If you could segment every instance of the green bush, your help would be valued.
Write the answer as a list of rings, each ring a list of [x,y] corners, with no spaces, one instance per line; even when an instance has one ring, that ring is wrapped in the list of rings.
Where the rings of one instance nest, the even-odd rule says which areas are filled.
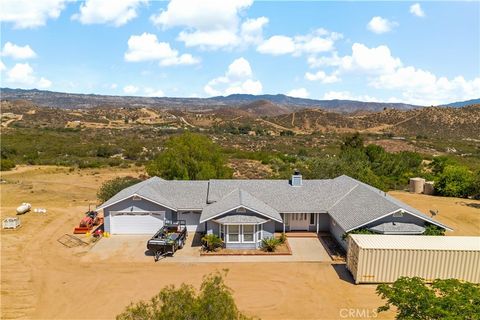
[[[469,171],[467,167],[461,166],[447,165],[439,175],[435,182],[435,189],[436,193],[443,196],[458,197],[468,197],[472,193],[474,185],[474,178],[473,174]]]
[[[427,224],[424,231],[423,235],[432,236],[444,236],[445,234],[445,229],[442,228],[432,224]]]
[[[141,301],[135,304],[128,306],[125,311],[116,317],[117,320],[149,320],[172,319],[211,320],[225,320],[248,319],[238,309],[233,298],[232,291],[224,282],[225,270],[224,274],[218,272],[205,276],[198,292],[190,285],[182,284],[178,289],[172,285],[168,286],[163,289],[149,301]]]
[[[0,159],[0,171],[8,171],[14,168],[15,166],[15,162],[13,160],[9,159]]]
[[[418,319],[432,320],[435,319],[463,319],[468,320],[479,319],[480,311],[480,285],[467,282],[463,282],[456,279],[434,280],[432,284],[428,285],[422,278],[416,277],[411,278],[407,277],[401,277],[392,284],[381,284],[377,286],[376,292],[382,299],[386,300],[386,304],[378,308],[377,312],[383,312],[388,310],[394,305],[397,319],[403,320]]]
[[[270,238],[266,238],[262,239],[261,246],[264,251],[270,252],[274,252],[280,244],[280,240],[274,237],[268,237]]]
[[[202,238],[202,242],[204,243],[206,250],[211,252],[214,251],[215,251],[223,246],[223,242],[221,238],[214,234],[208,234],[203,237]]]
[[[137,178],[131,177],[119,177],[114,179],[104,182],[97,193],[97,198],[102,202],[106,201],[122,190],[128,187],[137,183],[141,182],[142,180]]]

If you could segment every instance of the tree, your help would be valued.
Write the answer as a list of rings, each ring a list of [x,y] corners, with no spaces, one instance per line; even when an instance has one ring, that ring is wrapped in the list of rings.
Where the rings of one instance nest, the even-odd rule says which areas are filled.
[[[192,180],[204,180],[216,178],[230,178],[232,175],[232,170],[226,166],[226,162],[220,148],[216,145],[207,137],[202,135],[187,132],[182,135],[170,138],[165,144],[166,150],[159,154],[147,167],[147,171],[150,176],[160,176],[167,179]]]
[[[480,285],[461,281],[454,279],[441,280],[441,279],[434,280],[431,286],[427,285],[423,279],[418,277],[401,277],[391,285],[385,284],[381,284],[377,286],[376,293],[383,299],[387,299],[386,304],[378,308],[378,312],[383,312],[389,310],[391,306],[395,306],[397,312],[396,319],[415,319],[422,320],[445,319],[478,319],[480,312]]]
[[[142,181],[141,179],[128,176],[126,177],[118,177],[108,181],[104,182],[97,193],[97,198],[102,202],[106,201],[122,190],[130,186]]]
[[[359,132],[354,133],[354,134],[346,136],[341,147],[342,150],[348,148],[360,149],[363,148],[364,144],[364,140],[362,136],[361,136]]]
[[[226,276],[227,270],[222,273],[218,272],[205,276],[198,294],[192,285],[182,284],[178,289],[171,285],[164,288],[148,302],[142,301],[128,306],[124,312],[117,316],[117,320],[146,320],[169,319],[215,320],[248,319],[238,309],[232,295],[232,291],[224,282],[224,276]]]
[[[446,166],[456,165],[457,163],[455,160],[450,157],[446,156],[437,156],[436,158],[435,156],[429,166],[431,169],[433,174],[436,175],[441,174],[444,170]]]
[[[444,196],[457,197],[468,197],[471,193],[474,186],[474,178],[472,174],[467,167],[461,166],[457,166],[449,165],[444,168],[442,173],[438,177],[435,183],[435,191],[439,194]]]

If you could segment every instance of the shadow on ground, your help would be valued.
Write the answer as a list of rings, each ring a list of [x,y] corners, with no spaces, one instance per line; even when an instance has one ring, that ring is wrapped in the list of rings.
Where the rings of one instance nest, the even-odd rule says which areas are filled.
[[[346,264],[332,264],[332,266],[335,271],[340,279],[344,281],[349,283],[354,284],[354,280],[353,277],[346,267]]]

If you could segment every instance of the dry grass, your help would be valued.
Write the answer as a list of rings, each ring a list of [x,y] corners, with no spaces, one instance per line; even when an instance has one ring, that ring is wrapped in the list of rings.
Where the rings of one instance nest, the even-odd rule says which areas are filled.
[[[91,203],[95,203],[95,192],[103,181],[119,176],[142,174],[140,169],[117,169],[83,170],[70,172],[68,168],[48,167],[20,167],[14,171],[2,173],[2,178],[8,182],[1,184],[1,217],[12,216],[19,203],[26,201],[31,202],[34,208],[43,207],[49,211],[46,215],[28,213],[21,217],[24,226],[16,231],[1,231],[1,319],[111,319],[132,301],[150,298],[166,285],[186,282],[198,287],[205,274],[225,268],[230,269],[226,283],[232,287],[239,308],[246,313],[266,319],[337,319],[344,308],[356,308],[370,311],[383,304],[375,293],[375,285],[353,285],[351,277],[343,265],[324,263],[180,263],[127,262],[110,259],[87,262],[82,261],[85,248],[67,249],[55,240],[63,235],[71,232]],[[478,234],[478,209],[470,205],[479,203],[457,199],[447,199],[395,193],[395,195],[423,210],[437,202],[440,210],[439,219],[455,228],[455,234]],[[393,313],[381,314],[379,318],[393,318]]]

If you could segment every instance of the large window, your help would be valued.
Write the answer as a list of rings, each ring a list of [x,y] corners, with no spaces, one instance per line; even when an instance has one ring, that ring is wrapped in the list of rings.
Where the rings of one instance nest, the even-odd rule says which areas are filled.
[[[254,225],[243,225],[243,242],[254,242]]]
[[[240,242],[240,225],[229,225],[228,228],[228,242]]]

